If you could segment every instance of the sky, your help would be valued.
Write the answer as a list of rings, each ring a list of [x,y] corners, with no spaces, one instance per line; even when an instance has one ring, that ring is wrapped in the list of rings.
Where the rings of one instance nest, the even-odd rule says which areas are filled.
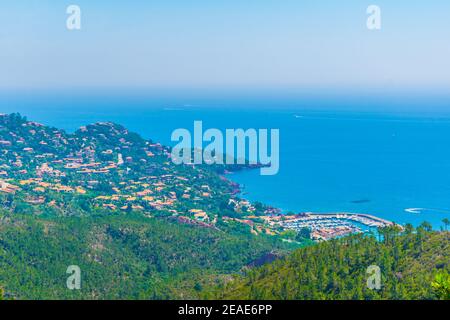
[[[109,0],[2,0],[0,6],[0,90],[61,90],[77,88],[113,90],[138,89],[171,90],[175,89],[220,90],[286,90],[310,92],[333,91],[433,92],[446,94],[450,92],[450,1],[446,0],[321,0],[232,0],[222,1],[200,0]],[[81,30],[66,29],[67,7],[74,4],[81,8]],[[368,17],[367,6],[375,4],[381,8],[381,30],[368,30],[366,23]]]

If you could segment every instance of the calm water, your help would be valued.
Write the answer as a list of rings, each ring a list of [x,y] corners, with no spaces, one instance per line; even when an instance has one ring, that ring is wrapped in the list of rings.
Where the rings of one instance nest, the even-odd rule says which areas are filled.
[[[437,228],[442,225],[441,220],[446,217],[450,219],[450,117],[405,114],[308,111],[269,108],[266,104],[264,109],[237,107],[235,101],[233,108],[203,109],[176,101],[135,99],[91,98],[66,99],[42,97],[18,97],[10,96],[0,98],[0,113],[20,112],[31,120],[73,131],[80,126],[97,121],[115,121],[146,137],[169,145],[171,132],[177,128],[193,129],[193,120],[202,120],[204,128],[280,128],[280,173],[274,176],[260,176],[258,170],[235,174],[230,177],[245,186],[245,196],[252,200],[258,200],[287,210],[324,212],[343,211],[369,213],[401,223],[409,222],[415,224],[427,220]],[[407,208],[422,208],[416,213],[406,212]]]

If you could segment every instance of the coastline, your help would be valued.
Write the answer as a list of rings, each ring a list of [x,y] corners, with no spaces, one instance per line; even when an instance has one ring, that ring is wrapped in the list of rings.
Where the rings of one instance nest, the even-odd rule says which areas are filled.
[[[301,212],[292,214],[285,209],[268,206],[279,214],[268,214],[261,218],[272,227],[280,227],[285,230],[294,230],[299,233],[303,228],[310,229],[312,240],[328,240],[339,237],[359,233],[366,233],[375,228],[382,228],[392,226],[397,226],[401,231],[405,230],[403,226],[392,221],[367,213],[358,213],[341,211],[331,212]],[[245,186],[224,176],[236,173],[226,171],[222,177],[228,181],[234,188],[233,195],[237,195],[245,201],[253,201],[245,197],[244,190]]]
[[[321,144],[315,140],[306,140],[307,151],[302,159],[297,159],[297,150],[292,149],[289,142],[301,136],[289,128],[297,124],[298,119],[287,117],[285,113],[273,115],[275,124],[286,132],[282,137],[293,136],[283,143],[291,156],[285,157],[281,174],[274,178],[262,178],[249,172],[254,170],[242,170],[226,176],[234,182],[244,184],[245,188],[235,192],[246,199],[263,202],[273,207],[281,208],[282,212],[305,212],[309,211],[326,212],[342,211],[349,212],[367,212],[375,214],[379,217],[402,224],[409,223],[417,226],[424,221],[429,221],[435,230],[442,226],[441,220],[447,216],[449,211],[437,210],[425,210],[414,214],[404,210],[408,208],[445,208],[449,206],[445,197],[445,190],[439,181],[447,180],[445,174],[432,181],[441,192],[431,191],[423,191],[421,187],[431,183],[421,177],[412,179],[418,183],[405,185],[404,181],[409,181],[400,174],[406,170],[409,175],[412,164],[416,170],[429,163],[423,160],[420,165],[415,160],[399,158],[394,163],[400,161],[410,161],[408,166],[394,169],[401,175],[386,189],[384,173],[389,171],[393,166],[386,168],[386,164],[376,165],[373,170],[365,170],[369,166],[375,165],[360,154],[348,159],[339,154],[334,154],[332,160],[311,168],[311,160],[316,164],[318,159],[329,158],[328,151],[324,154],[317,153]],[[170,146],[166,138],[171,128],[159,124],[165,123],[154,120],[168,115],[164,112],[152,110],[145,113],[140,122],[133,115],[127,118],[120,118],[118,114],[111,117],[143,136]],[[94,122],[98,117],[104,119],[103,113],[93,115],[81,113],[73,115],[71,111],[71,121],[69,126],[67,122],[60,123],[48,115],[40,117],[42,121],[71,132],[70,128]],[[351,129],[358,121],[347,123],[345,119],[338,118],[327,121],[305,116],[302,120],[302,126],[312,126],[321,130],[329,128],[329,124],[350,126]],[[363,176],[369,188],[361,188],[357,185],[359,180],[353,174],[355,170]],[[384,122],[378,117],[367,117],[365,124],[373,126]],[[210,122],[217,118],[224,119],[225,112],[216,111],[207,117]],[[249,115],[244,114],[241,122],[257,119],[259,112],[254,112]],[[382,131],[398,130],[402,132],[402,127],[390,128],[390,121]],[[382,145],[381,155],[390,150],[391,143]],[[143,125],[147,120],[158,125],[150,129]],[[433,167],[440,168],[439,173],[445,172],[445,165],[438,163]],[[171,115],[176,123],[185,121],[175,115]],[[395,146],[401,151],[405,144],[403,140]],[[404,140],[410,137],[411,131],[403,131]],[[375,176],[369,172],[377,172],[382,167],[383,174]],[[348,180],[344,188],[338,188],[344,178]],[[352,150],[360,145],[353,143],[347,146]],[[198,116],[194,111],[189,117],[196,120]],[[422,120],[414,125],[426,125],[427,121]],[[434,171],[426,176],[438,176]],[[347,167],[352,167],[356,169],[348,172]],[[226,115],[233,115],[233,111],[227,111]],[[301,196],[297,203],[296,193]],[[255,126],[261,126],[259,119]],[[354,199],[368,199],[363,202]],[[442,154],[438,159],[446,159]],[[364,135],[364,146],[367,139]],[[238,122],[238,126],[246,127]],[[314,142],[311,148],[309,142]],[[183,119],[187,115],[183,112]],[[375,129],[380,129],[377,125]]]

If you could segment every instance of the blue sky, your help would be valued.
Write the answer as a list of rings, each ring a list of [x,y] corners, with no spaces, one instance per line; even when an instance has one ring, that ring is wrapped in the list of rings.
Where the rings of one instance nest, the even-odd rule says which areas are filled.
[[[84,0],[60,1],[40,0],[2,0],[0,8],[0,90],[27,89],[51,90],[77,88],[99,88],[206,89],[248,90],[361,91],[378,90],[396,92],[450,92],[450,2],[446,0],[399,0],[395,1],[379,0],[322,0],[236,0],[220,1],[202,0],[126,1]],[[68,31],[66,27],[66,7],[71,4],[80,5],[82,12],[82,31]],[[369,31],[366,27],[366,8],[372,4],[380,5],[382,12],[382,31]]]

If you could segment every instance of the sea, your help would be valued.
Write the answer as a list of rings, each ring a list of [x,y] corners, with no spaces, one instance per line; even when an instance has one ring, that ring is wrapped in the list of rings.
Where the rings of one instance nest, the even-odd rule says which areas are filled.
[[[19,112],[31,120],[73,132],[81,126],[100,121],[110,121],[118,123],[148,139],[168,145],[175,145],[171,140],[172,131],[179,128],[193,130],[193,121],[202,121],[204,130],[209,128],[228,129],[280,129],[280,168],[278,174],[271,176],[262,176],[259,170],[246,170],[231,174],[228,178],[242,185],[242,196],[253,201],[259,201],[279,208],[286,212],[340,212],[367,213],[402,224],[409,223],[416,225],[428,220],[436,230],[443,227],[442,219],[450,217],[450,100],[446,111],[441,100],[438,113],[428,101],[427,109],[418,108],[415,100],[414,108],[383,100],[368,103],[363,98],[350,100],[340,99],[329,99],[320,103],[313,98],[303,99],[251,98],[227,97],[202,99],[181,97],[107,94],[71,94],[1,93],[0,98],[0,113]]]

